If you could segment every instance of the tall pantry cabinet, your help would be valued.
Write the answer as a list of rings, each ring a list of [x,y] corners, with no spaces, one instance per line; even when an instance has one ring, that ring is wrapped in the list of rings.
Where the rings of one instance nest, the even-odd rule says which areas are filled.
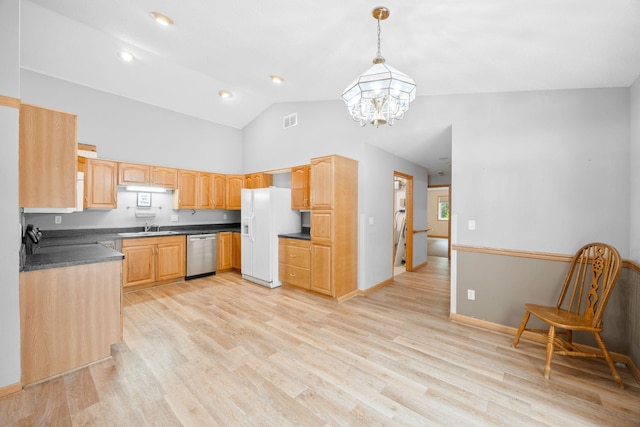
[[[358,262],[357,245],[358,161],[335,155],[311,159],[310,178],[311,238],[311,290],[329,295],[339,300],[348,298],[357,291],[357,266]]]

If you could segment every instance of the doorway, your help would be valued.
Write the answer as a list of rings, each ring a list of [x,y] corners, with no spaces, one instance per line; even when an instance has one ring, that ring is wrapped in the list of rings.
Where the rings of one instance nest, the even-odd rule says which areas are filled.
[[[394,277],[407,271],[413,271],[412,261],[413,257],[413,177],[399,172],[394,172],[393,179],[393,226],[392,230],[393,234],[392,267]]]
[[[427,205],[429,230],[427,246],[427,252],[429,257],[435,256],[436,257],[450,258],[450,238],[451,226],[449,218],[449,213],[451,209],[451,202],[450,185],[436,185],[428,187],[428,201]]]

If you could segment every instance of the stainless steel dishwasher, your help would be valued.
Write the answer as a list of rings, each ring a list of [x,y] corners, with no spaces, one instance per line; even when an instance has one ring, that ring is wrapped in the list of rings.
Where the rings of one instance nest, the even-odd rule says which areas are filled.
[[[186,280],[207,275],[215,274],[217,266],[217,234],[201,234],[197,235],[187,235],[186,265]]]

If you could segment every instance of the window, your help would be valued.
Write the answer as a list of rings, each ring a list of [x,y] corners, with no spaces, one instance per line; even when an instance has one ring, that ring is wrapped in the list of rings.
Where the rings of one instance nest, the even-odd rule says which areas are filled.
[[[438,196],[438,220],[445,221],[449,220],[449,206],[448,197],[446,196]]]

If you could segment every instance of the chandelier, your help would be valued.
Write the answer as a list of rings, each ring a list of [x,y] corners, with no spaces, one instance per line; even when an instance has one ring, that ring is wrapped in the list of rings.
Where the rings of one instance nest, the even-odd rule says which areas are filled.
[[[345,102],[354,121],[358,121],[362,127],[369,123],[377,127],[387,124],[391,126],[398,120],[402,119],[410,104],[415,98],[416,86],[414,80],[405,74],[385,63],[385,59],[381,56],[380,47],[380,21],[388,18],[390,11],[385,7],[376,7],[372,12],[373,17],[377,20],[377,54],[373,61],[373,65],[352,82],[343,92],[342,97]]]

